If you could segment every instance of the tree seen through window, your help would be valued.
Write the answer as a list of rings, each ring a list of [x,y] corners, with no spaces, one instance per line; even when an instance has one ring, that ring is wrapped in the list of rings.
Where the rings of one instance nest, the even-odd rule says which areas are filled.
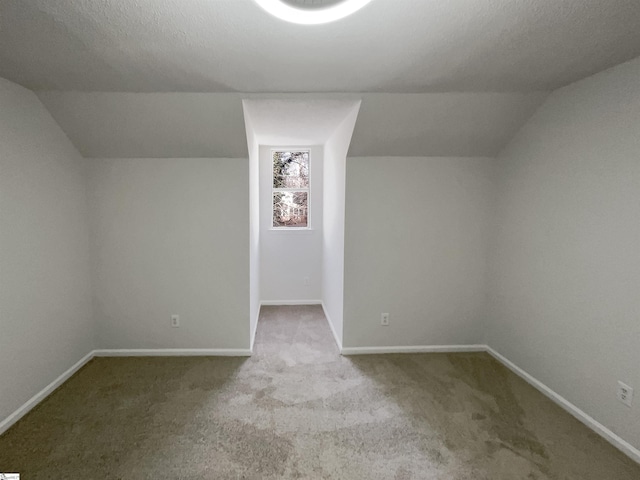
[[[288,227],[301,228],[308,227],[309,174],[309,151],[273,151],[273,228]]]

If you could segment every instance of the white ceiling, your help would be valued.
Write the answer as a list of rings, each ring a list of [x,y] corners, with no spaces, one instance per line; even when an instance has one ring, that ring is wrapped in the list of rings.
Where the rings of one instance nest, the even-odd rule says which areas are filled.
[[[295,94],[283,95],[244,95],[233,93],[121,93],[99,92],[39,92],[39,97],[71,140],[85,157],[247,157],[247,143],[244,124],[242,100],[248,97],[256,107],[252,111],[252,120],[263,144],[323,144],[344,117],[344,105],[352,105],[362,97],[362,102],[349,152],[349,156],[495,156],[545,99],[547,94],[489,93],[376,94],[352,95]]]
[[[307,146],[324,145],[344,122],[354,109],[359,107],[360,101],[327,99],[285,98],[279,99],[248,99],[243,102],[245,115],[250,117],[249,123],[253,129],[254,137],[258,144],[274,146]]]
[[[267,14],[251,0],[1,0],[0,5],[0,75],[35,90],[148,92],[439,92],[463,91],[522,92],[551,90],[640,54],[640,0],[375,0],[353,16],[331,24],[312,26],[289,25]]]
[[[241,99],[237,94],[203,93],[152,93],[66,92],[40,92],[39,97],[66,134],[84,157],[122,158],[247,158],[247,141]]]
[[[364,95],[348,156],[481,156],[492,157],[497,155],[546,98],[547,94],[536,93],[528,94],[506,93],[432,93],[428,94],[368,94]]]
[[[357,156],[495,156],[544,100],[548,91],[640,55],[640,0],[374,0],[355,15],[331,24],[307,26],[289,24],[272,17],[251,0],[0,0],[0,76],[37,91],[41,100],[85,157],[244,157],[248,156],[242,100],[263,101],[274,111],[256,108],[252,120],[260,124],[264,143],[318,144],[339,120],[338,103],[363,100],[348,155]],[[285,99],[310,107],[303,118],[287,115]],[[267,125],[275,111],[283,119],[281,125]]]

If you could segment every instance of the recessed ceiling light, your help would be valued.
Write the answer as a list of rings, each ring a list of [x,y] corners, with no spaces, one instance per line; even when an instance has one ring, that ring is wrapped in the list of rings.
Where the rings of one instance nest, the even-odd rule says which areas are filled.
[[[320,24],[327,23],[341,19],[356,12],[368,4],[372,0],[254,0],[264,9],[271,14],[283,20],[294,23],[303,24]]]

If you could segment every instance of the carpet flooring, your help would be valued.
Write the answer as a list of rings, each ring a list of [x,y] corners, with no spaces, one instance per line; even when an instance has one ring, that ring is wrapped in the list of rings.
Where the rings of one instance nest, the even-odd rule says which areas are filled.
[[[340,357],[320,306],[288,307],[262,307],[256,342],[256,353],[250,358],[177,357],[169,358],[95,358],[41,404],[0,437],[0,472],[20,472],[23,480],[60,479],[338,479],[599,480],[640,480],[640,467],[486,354],[419,354]]]

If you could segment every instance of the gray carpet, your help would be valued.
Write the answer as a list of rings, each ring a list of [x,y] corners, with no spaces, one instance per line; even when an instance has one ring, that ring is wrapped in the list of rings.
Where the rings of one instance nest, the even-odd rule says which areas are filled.
[[[315,307],[263,307],[256,342],[256,354],[250,358],[98,358],[90,363],[0,438],[0,471],[21,472],[23,480],[56,479],[426,479],[513,480],[521,479],[640,480],[640,467],[485,354],[431,354],[340,357],[320,308]]]

